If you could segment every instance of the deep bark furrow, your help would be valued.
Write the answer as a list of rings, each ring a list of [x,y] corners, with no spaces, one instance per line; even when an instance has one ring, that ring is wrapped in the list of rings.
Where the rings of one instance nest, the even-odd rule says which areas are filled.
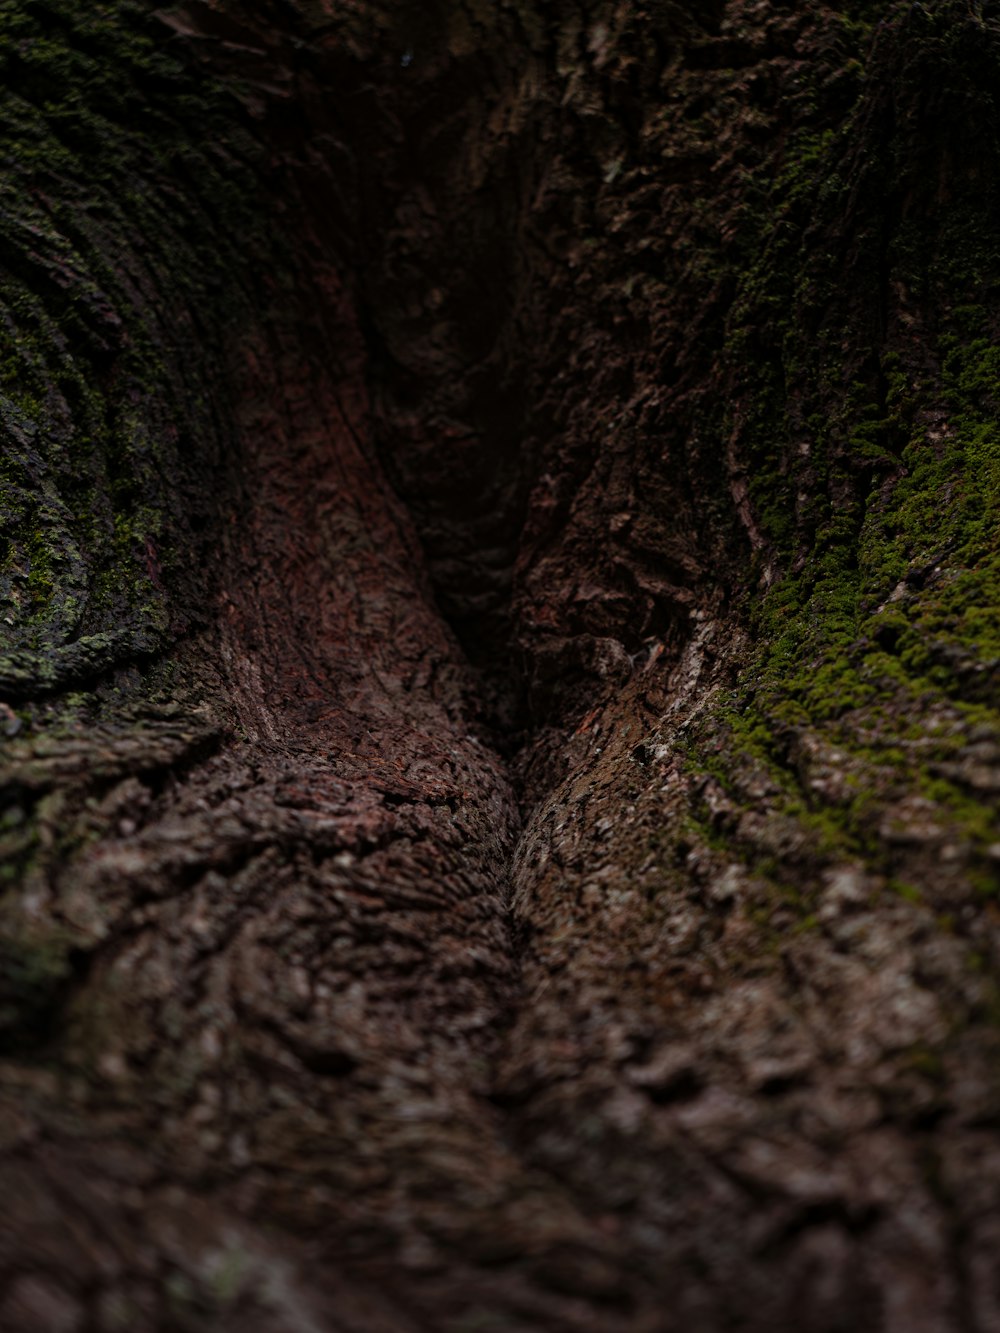
[[[357,5],[192,0],[165,12],[128,0],[85,14],[67,0],[2,0],[5,120],[2,559],[3,897],[0,901],[0,1326],[30,1330],[667,1330],[778,1329],[989,1333],[1000,1318],[995,1261],[999,1209],[996,873],[999,736],[995,672],[998,269],[990,231],[999,199],[996,25],[958,0],[888,7],[633,4]],[[986,137],[969,145],[966,108],[976,107]]]

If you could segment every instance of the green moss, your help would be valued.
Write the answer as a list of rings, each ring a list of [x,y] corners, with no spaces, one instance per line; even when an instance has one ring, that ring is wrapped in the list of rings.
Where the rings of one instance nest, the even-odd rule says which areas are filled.
[[[156,663],[199,605],[198,579],[212,541],[227,439],[218,424],[230,417],[227,376],[249,330],[260,322],[258,273],[280,289],[288,270],[284,244],[258,206],[259,147],[234,97],[204,74],[187,71],[145,2],[81,5],[75,0],[0,0],[0,520],[0,701],[22,705],[15,718],[53,739],[77,741],[104,706],[92,687],[121,714],[130,692],[149,700],[174,690],[169,663]],[[18,790],[10,789],[0,823],[0,1045],[28,1053],[41,1040],[73,981],[77,955],[93,941],[68,931],[39,931],[20,887],[80,851],[91,827],[78,810],[53,811]],[[17,781],[40,778],[45,762],[23,765]]]
[[[923,895],[918,887],[899,879],[893,879],[889,881],[887,886],[890,891],[905,899],[910,902],[919,903],[923,901]]]
[[[797,855],[812,868],[856,856],[890,876],[900,856],[880,836],[882,816],[910,792],[933,802],[935,822],[962,851],[965,882],[981,893],[997,878],[986,849],[998,839],[995,801],[941,775],[941,764],[961,767],[970,730],[1000,739],[1000,343],[990,296],[1000,290],[994,219],[1000,200],[1000,169],[984,175],[981,160],[963,176],[953,165],[967,156],[964,144],[909,140],[905,120],[886,116],[877,104],[886,95],[923,104],[930,88],[977,99],[992,124],[993,77],[952,15],[913,16],[902,6],[879,38],[881,67],[862,91],[855,116],[837,125],[815,125],[792,137],[768,196],[747,221],[748,259],[726,333],[730,412],[720,431],[742,457],[770,583],[755,594],[750,614],[758,648],[734,700],[720,707],[692,747],[692,763],[722,784],[738,806],[752,800],[743,771],[756,772],[771,793],[767,802],[801,829],[802,849],[782,852],[767,874],[791,883]],[[843,756],[833,780],[817,786],[799,752],[806,737]],[[949,172],[949,196],[918,205],[936,172]],[[729,849],[757,868],[760,855],[723,829]],[[857,37],[873,16],[852,13],[850,26]],[[922,895],[937,873],[931,855],[925,884],[909,887]],[[915,164],[920,152],[938,155],[936,163]]]
[[[0,243],[5,255],[0,287],[0,507],[0,682],[9,697],[64,684],[78,667],[91,672],[167,643],[172,588],[200,562],[191,548],[190,514],[209,505],[212,468],[220,463],[218,371],[233,332],[249,324],[246,273],[262,268],[282,280],[281,243],[254,206],[254,164],[261,152],[243,127],[232,96],[203,76],[191,76],[170,53],[164,32],[141,3],[82,7],[68,0],[0,0],[0,160]],[[199,356],[189,356],[191,321],[199,327]],[[97,647],[109,633],[115,645],[109,657]],[[87,638],[92,651],[68,651]]]

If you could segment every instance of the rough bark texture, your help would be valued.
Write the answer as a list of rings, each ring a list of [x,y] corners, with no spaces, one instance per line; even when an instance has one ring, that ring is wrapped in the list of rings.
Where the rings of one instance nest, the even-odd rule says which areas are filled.
[[[1000,1326],[1000,995],[997,990],[1000,751],[1000,252],[1000,31],[989,4],[756,3],[194,0],[164,10],[144,1],[0,0],[3,99],[0,195],[0,612],[0,856],[0,1327],[26,1333],[563,1330],[989,1333]]]

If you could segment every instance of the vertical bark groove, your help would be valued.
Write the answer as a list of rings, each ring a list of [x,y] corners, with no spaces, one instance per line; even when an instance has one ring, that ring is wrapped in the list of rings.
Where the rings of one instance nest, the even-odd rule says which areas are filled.
[[[996,23],[952,0],[919,6],[597,4],[115,3],[84,14],[67,0],[1,0],[6,117],[0,234],[4,461],[0,961],[0,1325],[23,1330],[674,1330],[991,1330],[999,1317],[995,1262],[1000,1195],[997,1064],[996,334],[996,142],[967,145],[965,107],[995,125]]]

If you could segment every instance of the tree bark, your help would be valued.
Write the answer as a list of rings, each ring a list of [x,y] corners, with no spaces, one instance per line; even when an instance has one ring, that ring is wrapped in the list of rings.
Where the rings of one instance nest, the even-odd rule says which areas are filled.
[[[997,351],[1000,27],[989,5],[527,0],[480,4],[189,0],[167,9],[144,1],[2,0],[0,619],[0,1054],[0,1328],[45,1331],[581,1330],[986,1333],[1000,1325],[998,930],[1000,383]]]

